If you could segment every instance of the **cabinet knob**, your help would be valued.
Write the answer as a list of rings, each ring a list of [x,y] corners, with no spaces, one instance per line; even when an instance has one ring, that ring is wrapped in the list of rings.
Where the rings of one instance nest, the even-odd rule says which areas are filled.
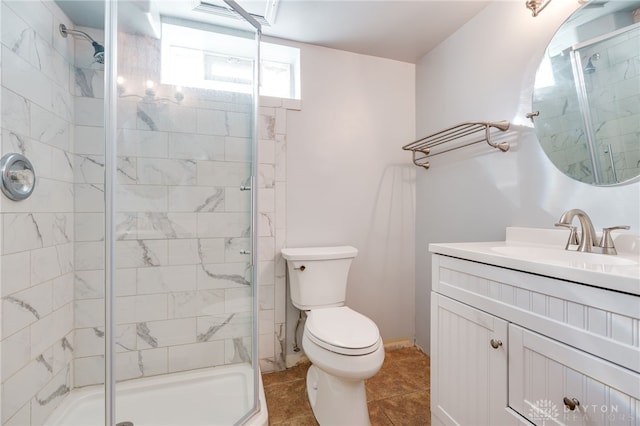
[[[580,405],[580,401],[575,398],[571,398],[565,397],[563,399],[564,405],[572,411],[576,409],[576,407]]]
[[[497,349],[503,345],[501,344],[503,344],[501,340],[493,339],[491,339],[490,342],[491,346],[495,349]]]

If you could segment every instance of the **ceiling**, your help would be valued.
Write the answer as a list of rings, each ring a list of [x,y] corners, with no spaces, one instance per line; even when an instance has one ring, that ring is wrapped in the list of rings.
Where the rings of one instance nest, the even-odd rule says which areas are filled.
[[[448,0],[280,0],[277,4],[275,17],[271,25],[262,27],[264,35],[401,61],[414,63],[463,25],[486,6],[490,1],[472,0],[468,1]],[[195,0],[169,1],[138,0],[118,3],[127,8],[118,15],[125,18],[132,30],[145,34],[157,33],[157,26],[152,23],[161,15],[220,24],[220,18],[207,13],[194,12],[193,8],[200,2]],[[102,29],[104,20],[103,3],[89,0],[56,0],[59,5],[76,25]],[[253,14],[264,16],[268,0],[236,0],[240,5]],[[227,23],[233,25],[227,17]]]
[[[461,1],[407,0],[368,1],[362,0],[340,1],[280,0],[274,24],[263,28],[263,33],[267,35],[359,53],[414,63],[463,25],[489,3],[488,1]]]

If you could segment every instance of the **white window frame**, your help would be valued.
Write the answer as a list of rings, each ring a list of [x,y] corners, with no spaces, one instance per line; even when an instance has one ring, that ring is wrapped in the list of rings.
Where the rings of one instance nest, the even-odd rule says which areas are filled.
[[[228,30],[224,33],[172,22],[162,22],[161,83],[183,87],[191,87],[242,93],[252,93],[252,81],[243,76],[244,71],[241,65],[234,71],[233,62],[241,64],[247,61],[253,62],[255,42],[252,38],[245,38]],[[261,42],[260,50],[261,62],[261,74],[260,95],[292,99],[300,99],[300,52],[298,48],[265,42]],[[229,61],[229,67],[224,67],[224,57]],[[214,65],[218,64],[218,73],[214,72]]]

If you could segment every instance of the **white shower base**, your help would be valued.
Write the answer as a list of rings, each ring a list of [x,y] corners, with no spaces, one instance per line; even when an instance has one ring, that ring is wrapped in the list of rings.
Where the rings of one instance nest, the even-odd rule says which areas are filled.
[[[252,406],[252,386],[253,372],[250,365],[242,364],[216,367],[139,379],[118,383],[116,387],[116,422],[132,422],[134,426],[167,426],[216,425],[227,426],[234,425]],[[104,386],[92,386],[72,391],[48,419],[45,424],[54,426],[104,426]],[[269,423],[267,409],[261,378],[259,388],[260,411],[244,424],[252,426],[265,426]]]

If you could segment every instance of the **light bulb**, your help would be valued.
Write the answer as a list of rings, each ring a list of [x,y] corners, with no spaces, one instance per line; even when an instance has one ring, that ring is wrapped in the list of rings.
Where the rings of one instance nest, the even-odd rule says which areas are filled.
[[[149,97],[154,97],[155,95],[155,91],[153,90],[154,86],[154,82],[151,80],[147,80],[146,83],[146,87],[145,94]]]

